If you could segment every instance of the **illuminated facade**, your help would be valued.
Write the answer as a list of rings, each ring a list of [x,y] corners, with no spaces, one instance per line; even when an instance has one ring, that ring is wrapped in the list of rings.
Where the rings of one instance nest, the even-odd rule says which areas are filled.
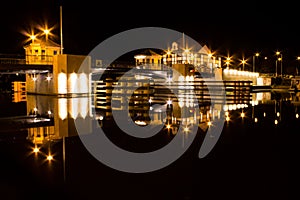
[[[45,41],[33,41],[31,44],[24,46],[26,59],[26,63],[30,64],[43,65],[52,65],[52,71],[48,70],[40,71],[42,70],[34,70],[30,73],[26,74],[27,93],[41,94],[54,95],[79,95],[86,94],[90,93],[90,72],[91,60],[89,56],[74,55],[60,54],[61,49],[59,45],[54,42],[50,40]]]
[[[51,40],[47,39],[48,40],[44,40],[34,41],[31,43],[25,46],[24,45],[25,53],[26,57],[25,57],[27,65],[28,64],[45,64],[52,65],[53,61],[53,56],[60,54],[61,49],[59,44],[56,43]]]

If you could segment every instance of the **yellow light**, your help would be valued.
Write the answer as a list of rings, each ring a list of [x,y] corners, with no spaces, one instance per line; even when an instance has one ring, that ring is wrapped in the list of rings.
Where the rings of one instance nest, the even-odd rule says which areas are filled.
[[[266,113],[264,111],[263,116],[266,117]]]
[[[210,122],[209,120],[207,123],[208,126],[211,126],[212,124],[211,120]]]
[[[166,126],[167,129],[170,129],[171,127],[170,123],[169,125],[168,123]]]
[[[258,121],[257,117],[256,119],[255,117],[254,122],[257,123]]]
[[[65,98],[59,98],[58,101],[58,114],[61,120],[62,120],[66,119],[68,114],[67,107],[67,99]]]
[[[184,130],[184,132],[187,132],[185,133],[189,132],[189,128],[187,127],[185,127]]]
[[[225,116],[229,116],[229,112],[227,110],[225,113]]]
[[[259,53],[255,53],[255,56],[259,56],[260,54]]]
[[[39,148],[35,147],[33,150],[34,153],[38,153],[39,152]]]
[[[277,125],[278,124],[278,120],[276,119],[275,118],[274,124]]]
[[[228,116],[226,116],[226,120],[227,122],[230,121],[230,117]]]
[[[51,79],[50,75],[49,77],[48,75],[46,78],[47,81],[50,81]]]
[[[46,29],[44,29],[43,31],[47,36],[50,32],[50,30]]]
[[[297,118],[299,118],[299,114],[297,112],[296,117]]]
[[[143,59],[147,57],[144,55],[137,55],[133,57],[136,59]]]
[[[49,110],[48,113],[50,115],[53,113]]]
[[[277,114],[278,118],[280,115],[280,113],[278,111]]]
[[[79,78],[79,91],[77,92],[83,93],[87,93],[89,92],[88,79],[87,75],[84,73],[82,73],[80,74],[78,80]]]
[[[242,119],[243,118],[245,117],[245,113],[243,111],[241,114]]]
[[[58,74],[58,93],[61,94],[66,94],[67,92],[67,76],[66,74],[61,72],[61,73]]]
[[[50,153],[47,157],[48,162],[49,161],[53,160],[53,157]]]
[[[77,79],[78,77],[76,73],[74,72],[70,74],[69,77],[69,92],[72,93],[77,93],[79,90]]]
[[[280,55],[280,52],[278,51],[276,51],[276,55]]]
[[[30,39],[33,40],[35,40],[36,39],[36,35],[30,35]]]

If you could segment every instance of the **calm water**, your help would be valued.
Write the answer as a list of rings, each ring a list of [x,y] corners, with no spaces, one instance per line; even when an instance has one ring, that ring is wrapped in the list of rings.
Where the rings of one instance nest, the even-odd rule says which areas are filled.
[[[284,92],[263,92],[252,94],[251,102],[246,105],[233,105],[226,107],[231,121],[224,121],[224,126],[220,137],[216,145],[206,157],[199,159],[198,153],[205,136],[205,130],[199,130],[189,149],[178,159],[166,167],[156,171],[145,173],[127,173],[113,169],[101,163],[89,153],[82,143],[76,132],[73,121],[82,118],[93,118],[90,109],[94,104],[86,97],[65,99],[52,97],[27,95],[22,101],[18,102],[9,94],[2,94],[0,108],[1,125],[0,138],[1,173],[0,183],[1,199],[50,199],[63,197],[70,199],[178,199],[295,199],[299,196],[299,181],[300,119],[297,115],[300,111],[299,94]],[[121,132],[118,128],[110,119],[109,113],[100,109],[97,113],[97,118],[108,138],[122,148],[138,152],[144,152],[161,148],[170,142],[174,136],[165,129],[151,139],[134,139]],[[21,120],[12,117],[19,116],[27,116],[38,114],[39,119],[47,119],[42,128],[37,125],[30,128],[23,128]],[[208,111],[204,106],[202,118],[203,122]],[[46,158],[49,153],[54,157],[50,163]],[[34,147],[40,147],[38,154],[33,152]],[[218,119],[218,112],[213,116],[214,110],[212,116]],[[246,116],[241,117],[242,111]],[[99,120],[103,116],[105,120]],[[8,116],[13,119],[7,120]]]

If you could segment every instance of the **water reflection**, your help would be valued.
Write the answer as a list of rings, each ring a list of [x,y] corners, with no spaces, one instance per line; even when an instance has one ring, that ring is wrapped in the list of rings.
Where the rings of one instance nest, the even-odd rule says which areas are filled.
[[[247,118],[251,119],[253,123],[259,123],[265,119],[271,119],[275,125],[279,124],[284,118],[290,118],[299,119],[300,93],[267,91],[263,92],[252,93],[251,99],[246,103],[235,104],[230,102],[225,104],[199,104],[199,109],[195,108],[194,100],[188,96],[184,98],[176,99],[172,99],[168,96],[160,97],[147,95],[142,98],[132,95],[130,99],[125,101],[123,95],[118,95],[119,103],[113,103],[114,99],[108,102],[107,94],[96,94],[92,96],[88,96],[68,98],[59,98],[51,96],[35,95],[28,95],[22,100],[26,99],[26,104],[27,116],[32,118],[21,119],[26,120],[28,133],[27,139],[35,145],[42,145],[50,141],[60,140],[64,137],[77,136],[77,132],[74,121],[91,121],[91,123],[86,123],[88,130],[86,134],[92,133],[94,128],[92,121],[96,121],[100,127],[113,120],[112,111],[116,111],[124,109],[124,100],[128,105],[128,115],[137,126],[146,126],[150,123],[157,125],[163,125],[163,129],[172,134],[178,133],[178,128],[180,124],[187,128],[182,131],[188,133],[188,127],[195,124],[205,133],[213,124],[214,120],[221,120],[223,116],[226,125],[230,125],[236,119],[240,118],[242,119]],[[286,112],[287,105],[294,113]],[[2,117],[2,124],[6,120]],[[15,118],[10,121],[18,121]]]

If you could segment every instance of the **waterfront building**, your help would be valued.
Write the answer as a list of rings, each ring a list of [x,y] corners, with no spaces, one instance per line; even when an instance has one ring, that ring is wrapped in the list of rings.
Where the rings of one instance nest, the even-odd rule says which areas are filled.
[[[26,63],[31,65],[48,65],[51,70],[34,70],[26,72],[26,77],[27,93],[39,94],[56,95],[77,95],[88,94],[90,91],[90,86],[89,77],[90,73],[91,59],[87,56],[79,55],[61,54],[61,49],[60,45],[48,39],[47,41],[41,40],[35,41],[33,40],[29,45],[24,46],[25,52]]]

